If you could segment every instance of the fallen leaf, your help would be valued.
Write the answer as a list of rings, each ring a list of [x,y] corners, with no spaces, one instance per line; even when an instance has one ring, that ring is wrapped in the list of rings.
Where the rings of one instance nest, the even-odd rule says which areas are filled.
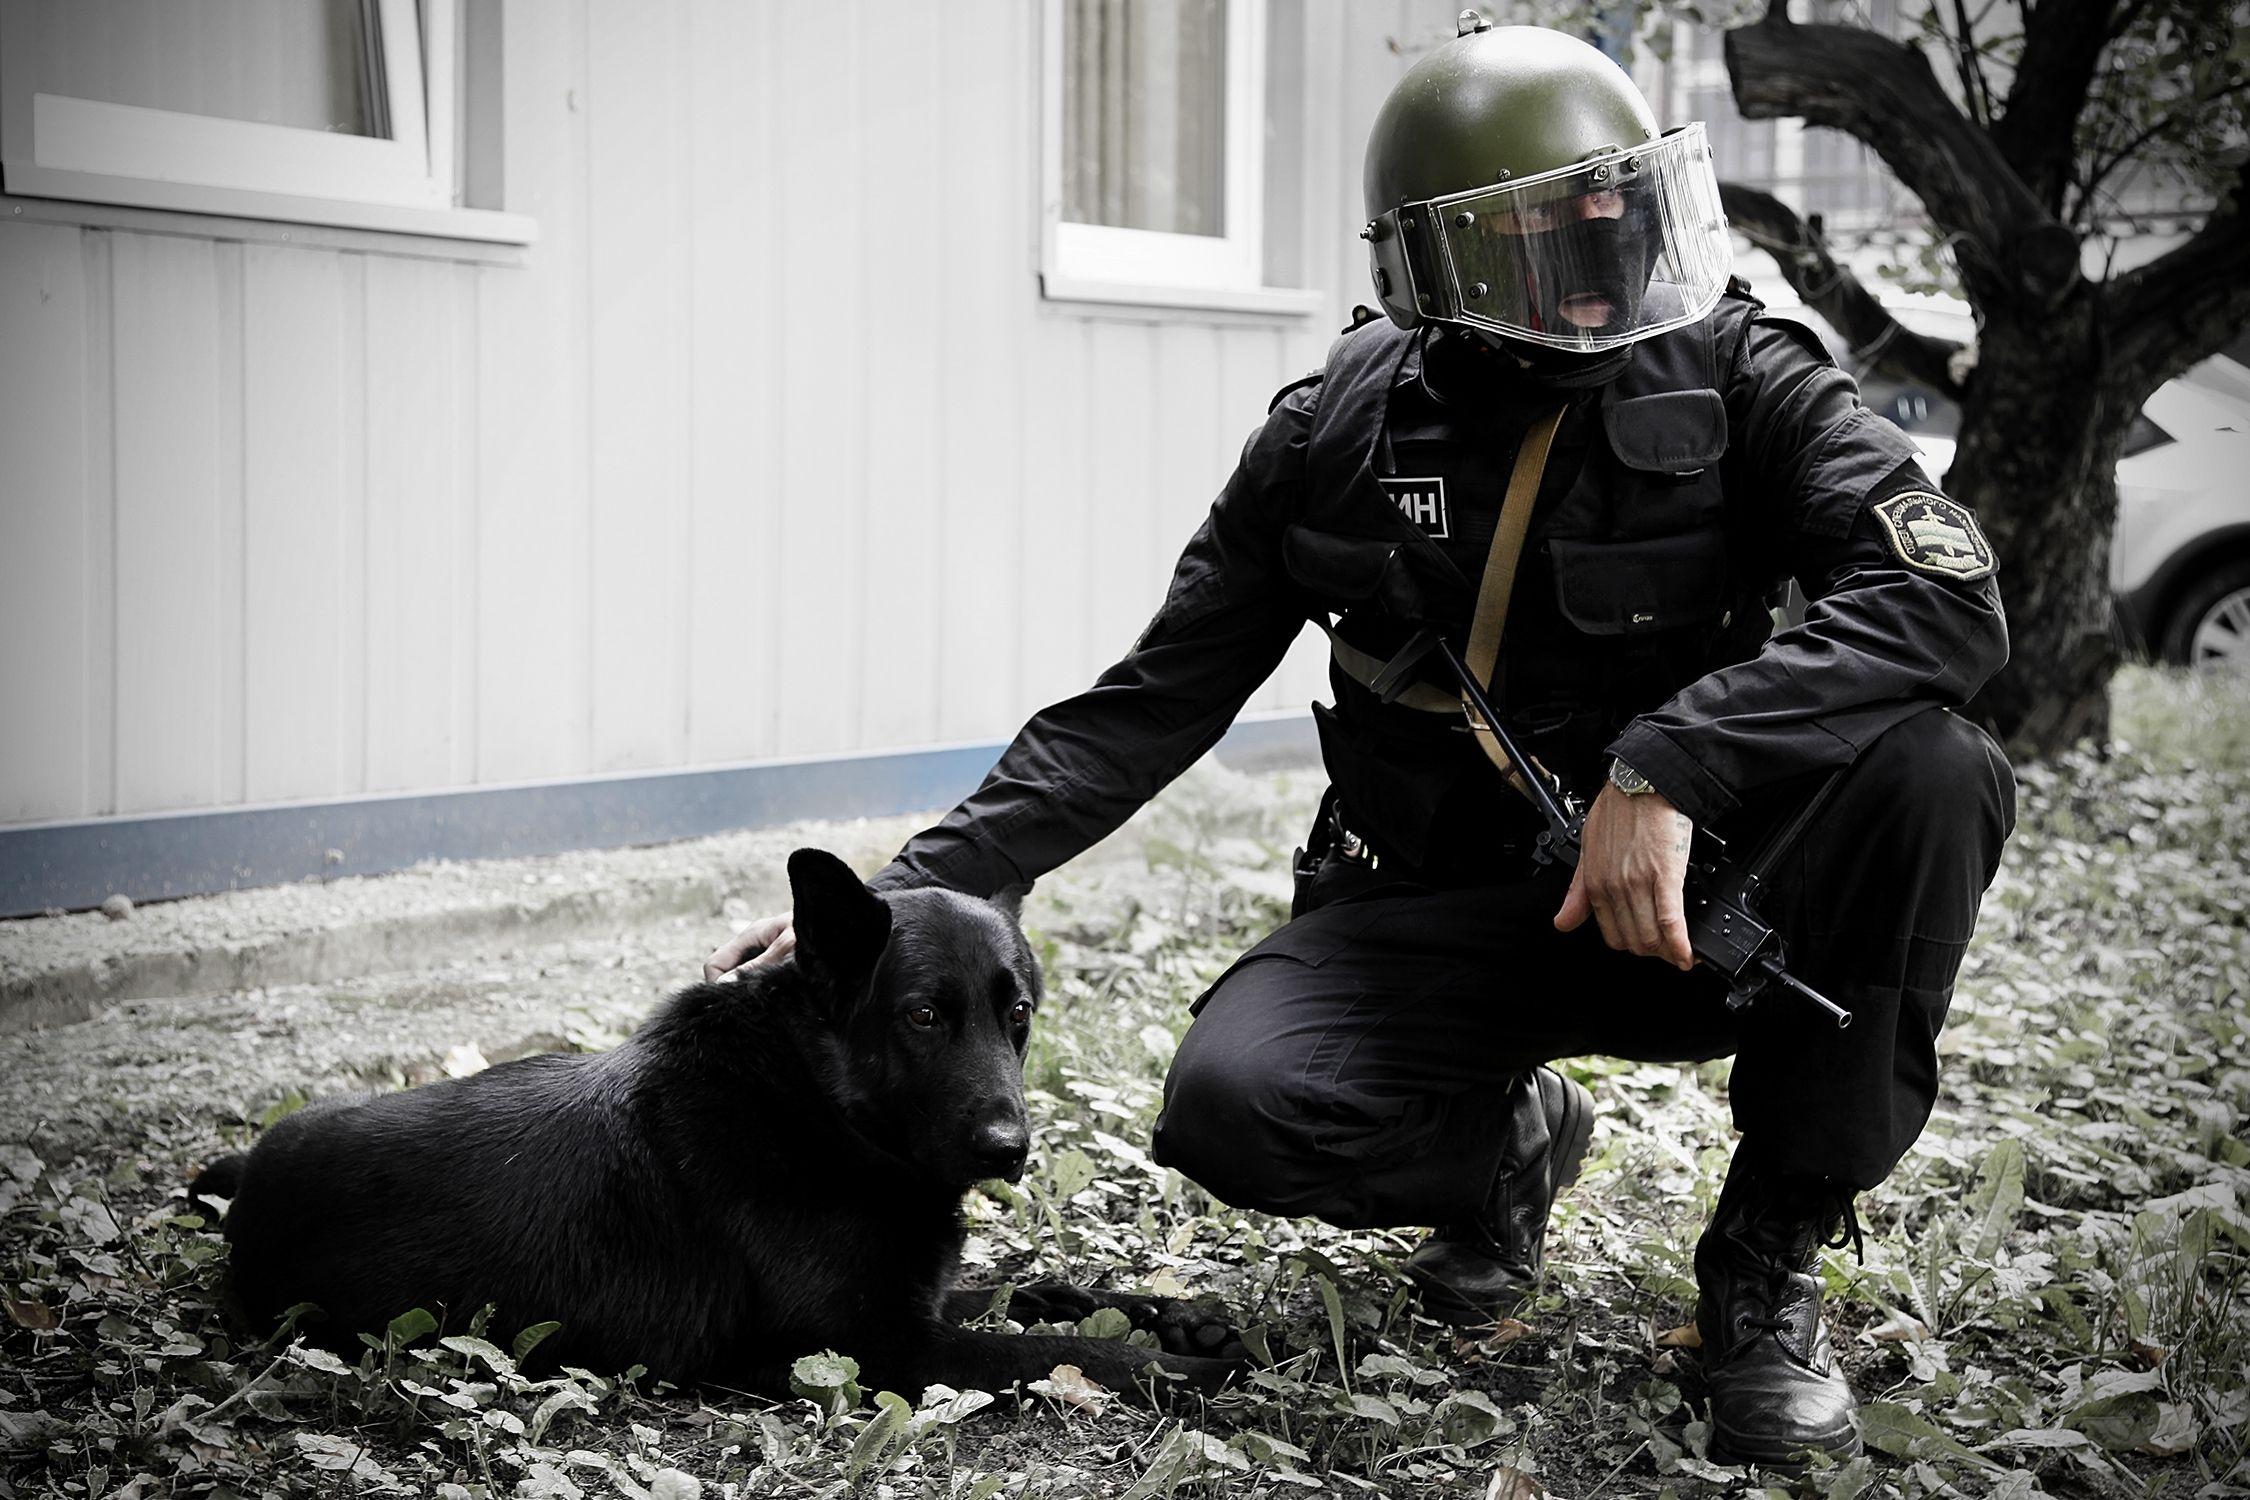
[[[1032,1382],[1030,1387],[1034,1392],[1093,1414],[1100,1414],[1112,1396],[1107,1389],[1086,1377],[1079,1366],[1065,1364],[1056,1366],[1045,1380]]]
[[[2198,1425],[2192,1409],[2187,1403],[2159,1403],[2159,1419],[2155,1428],[2140,1446],[2140,1452],[2162,1458],[2178,1456],[2192,1450],[2199,1436]]]
[[[490,1065],[475,1043],[463,1043],[452,1048],[445,1055],[442,1064],[445,1075],[452,1078],[462,1078],[485,1070]]]
[[[2134,1340],[2130,1344],[2131,1351],[2147,1368],[2152,1370],[2163,1364],[2170,1351],[2166,1347]]]
[[[1515,1468],[1503,1466],[1495,1471],[1485,1493],[1485,1500],[1548,1500],[1547,1492],[1532,1476]]]
[[[1692,1322],[1656,1334],[1655,1343],[1659,1349],[1700,1349],[1703,1345],[1698,1325]]]
[[[1929,1330],[1921,1321],[1903,1310],[1892,1309],[1884,1321],[1868,1331],[1866,1336],[1876,1342],[1905,1342],[1922,1343],[1930,1338]]]
[[[363,1485],[394,1489],[401,1488],[398,1478],[370,1455],[367,1444],[360,1439],[313,1433],[299,1433],[295,1439],[298,1450],[313,1467],[326,1471],[348,1473]]]
[[[1455,1352],[1456,1356],[1470,1356],[1494,1353],[1535,1332],[1530,1324],[1514,1318],[1505,1318],[1480,1328],[1471,1329],[1455,1337]]]
[[[36,1332],[51,1332],[60,1327],[60,1317],[55,1311],[38,1302],[8,1300],[0,1303],[4,1307],[9,1320],[20,1328]]]

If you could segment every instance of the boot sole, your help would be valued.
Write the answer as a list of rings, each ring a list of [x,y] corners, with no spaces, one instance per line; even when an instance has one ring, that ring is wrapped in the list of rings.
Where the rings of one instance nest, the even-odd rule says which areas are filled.
[[[1780,1472],[1793,1473],[1801,1471],[1808,1465],[1799,1455],[1815,1450],[1841,1460],[1857,1456],[1864,1450],[1855,1426],[1848,1426],[1831,1441],[1807,1440],[1781,1444],[1731,1433],[1724,1427],[1714,1422],[1708,1451],[1711,1461],[1730,1466],[1755,1465]]]

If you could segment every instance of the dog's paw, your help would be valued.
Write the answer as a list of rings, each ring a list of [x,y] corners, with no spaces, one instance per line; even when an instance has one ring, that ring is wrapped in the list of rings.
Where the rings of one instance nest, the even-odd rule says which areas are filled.
[[[1242,1384],[1253,1367],[1244,1361],[1214,1357],[1168,1355],[1155,1365],[1167,1376],[1148,1392],[1159,1405],[1174,1405],[1187,1400],[1211,1397]]]
[[[1161,1347],[1168,1353],[1238,1365],[1248,1361],[1250,1354],[1224,1308],[1214,1303],[1192,1302],[1178,1299],[1146,1298],[1144,1310],[1126,1309],[1136,1328],[1143,1328],[1155,1334]]]
[[[1035,1324],[1074,1323],[1087,1317],[1100,1308],[1115,1305],[1116,1299],[1089,1289],[1061,1282],[1032,1282],[1011,1287],[1007,1304],[1007,1317],[1028,1327]]]
[[[1024,1325],[1080,1323],[1098,1311],[1108,1309],[1123,1313],[1133,1329],[1151,1334],[1162,1351],[1169,1355],[1234,1363],[1249,1361],[1250,1353],[1222,1306],[1214,1302],[1201,1302],[1131,1293],[1099,1291],[1060,1282],[1031,1282],[1011,1289],[1006,1316]],[[968,1298],[973,1294],[957,1293],[957,1297]]]

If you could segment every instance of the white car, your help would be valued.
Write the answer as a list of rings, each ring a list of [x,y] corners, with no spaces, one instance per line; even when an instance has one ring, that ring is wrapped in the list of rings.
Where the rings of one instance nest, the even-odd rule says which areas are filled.
[[[2126,440],[2116,472],[2119,506],[2111,553],[2111,585],[2126,642],[2172,663],[2250,669],[2250,333],[2154,392]],[[1933,477],[1941,479],[1953,456],[1960,412],[1949,397],[1874,371],[1856,371],[1865,403],[1897,424],[1924,451]],[[1975,324],[1967,306],[1954,299],[1919,296],[1884,303],[1912,331],[1965,343],[1974,338]],[[1768,310],[1799,320],[1814,330],[1845,370],[1856,368],[1835,332],[1815,314],[1777,299]]]

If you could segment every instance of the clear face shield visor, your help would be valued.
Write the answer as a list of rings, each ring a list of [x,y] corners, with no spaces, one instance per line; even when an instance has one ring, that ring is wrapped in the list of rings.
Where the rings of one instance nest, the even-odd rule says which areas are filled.
[[[1379,292],[1394,320],[1410,327],[1424,319],[1462,324],[1517,340],[1584,354],[1609,350],[1698,320],[1714,307],[1731,271],[1731,249],[1702,124],[1670,131],[1656,142],[1611,152],[1536,177],[1404,206],[1377,218],[1368,230]]]

